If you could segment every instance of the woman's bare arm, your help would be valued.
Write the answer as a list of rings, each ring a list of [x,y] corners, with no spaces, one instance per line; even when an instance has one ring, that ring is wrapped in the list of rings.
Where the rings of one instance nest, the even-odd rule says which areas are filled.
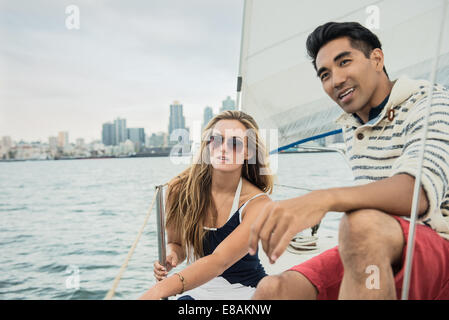
[[[205,283],[218,276],[248,253],[248,244],[251,226],[255,221],[258,214],[266,204],[272,200],[266,196],[262,196],[253,200],[246,206],[244,217],[241,224],[220,244],[212,254],[199,259],[180,272],[184,278],[184,291],[192,289]],[[181,292],[183,284],[177,275],[173,275],[159,282],[145,293],[141,298],[144,299],[156,299],[175,295]]]

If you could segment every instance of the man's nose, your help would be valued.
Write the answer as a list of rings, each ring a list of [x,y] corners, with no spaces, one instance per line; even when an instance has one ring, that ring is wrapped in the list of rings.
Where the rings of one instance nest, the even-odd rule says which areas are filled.
[[[334,70],[332,79],[333,81],[333,87],[336,89],[342,89],[346,81],[347,77],[345,72],[341,70]]]

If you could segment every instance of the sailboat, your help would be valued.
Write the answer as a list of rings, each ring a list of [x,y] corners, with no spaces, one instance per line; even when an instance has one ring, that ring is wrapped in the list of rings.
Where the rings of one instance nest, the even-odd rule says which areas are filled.
[[[334,121],[343,111],[325,94],[310,60],[307,56],[305,44],[308,36],[316,27],[330,21],[340,22],[347,21],[357,21],[377,34],[382,43],[385,56],[385,64],[391,80],[403,75],[417,79],[427,79],[449,87],[449,24],[443,24],[449,17],[447,10],[447,1],[391,0],[346,0],[342,2],[327,0],[311,2],[292,0],[273,1],[269,0],[245,0],[244,6],[237,97],[237,104],[241,110],[253,116],[261,128],[268,130],[277,130],[278,138],[277,145],[271,148],[271,154],[314,140],[341,133]],[[274,265],[270,265],[262,249],[259,254],[268,274],[278,274],[332,247],[337,245],[337,234],[326,232],[314,236],[300,235],[293,239],[289,248]],[[408,295],[403,292],[403,299]],[[409,287],[404,285],[405,291]]]
[[[239,109],[253,116],[261,129],[277,131],[277,139],[273,146],[266,140],[272,155],[297,145],[342,133],[334,121],[343,111],[327,97],[322,89],[305,49],[306,38],[316,27],[330,21],[357,21],[377,34],[382,43],[386,67],[391,80],[403,75],[417,79],[426,79],[449,87],[449,23],[443,23],[449,19],[448,0],[431,1],[411,0],[347,0],[340,2],[329,0],[314,1],[286,0],[244,0],[240,60],[237,81],[237,105]],[[278,274],[338,244],[337,233],[325,233],[318,229],[317,235],[299,235],[292,240],[290,248],[272,266],[261,249],[259,255],[268,274]],[[106,299],[112,298],[114,291],[139,240],[154,203],[158,206],[158,229],[159,261],[165,261],[165,251],[163,185],[158,187],[144,223]],[[414,230],[416,215],[416,207],[413,212],[410,228]],[[403,298],[407,298],[408,285],[403,285]],[[412,254],[407,251],[407,265],[409,269]],[[414,232],[410,232],[409,243],[413,238]],[[419,188],[419,177],[416,182]]]
[[[318,138],[339,133],[341,129],[333,122],[342,112],[340,108],[326,96],[309,59],[306,54],[305,44],[307,36],[318,26],[329,21],[356,21],[367,27],[377,34],[382,43],[385,56],[385,63],[391,79],[395,79],[400,75],[406,75],[412,78],[429,79],[436,48],[436,38],[440,31],[449,38],[449,24],[443,30],[439,30],[441,13],[444,1],[425,2],[417,0],[383,0],[379,1],[357,0],[346,0],[342,3],[329,0],[314,2],[313,5],[305,1],[285,0],[278,1],[262,0],[245,0],[244,8],[239,73],[237,103],[241,109],[254,117],[261,128],[278,130],[280,150],[287,146],[300,144],[305,139]],[[443,37],[440,50],[438,71],[436,81],[444,85],[449,85],[449,41]],[[445,12],[444,19],[449,17]]]

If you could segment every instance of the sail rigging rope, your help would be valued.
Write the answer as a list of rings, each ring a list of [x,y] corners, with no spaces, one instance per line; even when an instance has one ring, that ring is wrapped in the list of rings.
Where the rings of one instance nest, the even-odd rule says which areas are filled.
[[[286,185],[280,184],[275,184],[273,185],[286,188],[295,189],[309,191],[313,191],[314,189],[307,188],[303,187],[299,187]]]
[[[115,292],[116,289],[122,276],[125,271],[137,245],[140,239],[146,225],[150,216],[152,210],[154,206],[157,193],[158,192],[155,192],[149,209],[146,216],[143,224],[140,229],[134,242],[130,249],[126,258],[119,271],[119,272],[115,278],[115,279],[111,288],[107,294],[104,299],[106,300],[110,300],[114,296]]]
[[[419,170],[415,178],[411,217],[409,228],[409,233],[407,241],[407,250],[405,260],[405,269],[402,289],[401,298],[403,300],[408,300],[409,291],[412,268],[413,255],[415,242],[415,234],[418,208],[419,204],[422,170],[424,159],[425,147],[427,138],[428,126],[431,104],[433,96],[434,88],[442,40],[443,38],[443,33],[448,2],[447,0],[443,0],[443,6],[441,14],[439,30],[436,46],[435,55],[433,60],[433,64],[430,77],[430,92],[428,98],[424,123],[422,143],[419,155]]]

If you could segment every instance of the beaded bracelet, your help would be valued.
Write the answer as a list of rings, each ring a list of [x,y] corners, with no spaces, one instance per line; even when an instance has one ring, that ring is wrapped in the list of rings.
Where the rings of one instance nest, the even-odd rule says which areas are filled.
[[[178,276],[181,281],[182,285],[182,289],[180,293],[178,294],[182,294],[184,292],[185,288],[185,280],[183,276],[182,275],[178,273],[173,273],[177,275],[178,275]]]

